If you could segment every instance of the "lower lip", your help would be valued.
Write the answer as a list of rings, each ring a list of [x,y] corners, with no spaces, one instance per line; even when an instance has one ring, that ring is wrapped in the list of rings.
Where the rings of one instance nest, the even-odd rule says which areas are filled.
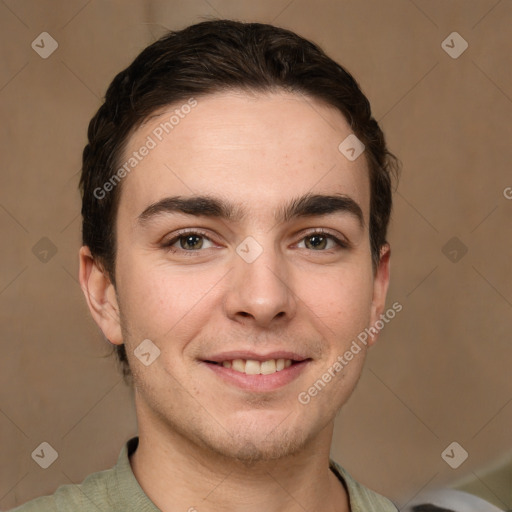
[[[217,364],[209,363],[203,361],[202,363],[212,370],[215,374],[229,384],[234,385],[244,390],[255,392],[267,392],[276,390],[286,385],[298,377],[304,370],[311,360],[305,360],[294,364],[280,371],[267,375],[260,374],[256,375],[249,375]]]

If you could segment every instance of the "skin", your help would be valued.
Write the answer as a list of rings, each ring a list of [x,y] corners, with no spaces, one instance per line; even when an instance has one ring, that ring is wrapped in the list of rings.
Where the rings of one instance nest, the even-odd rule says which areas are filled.
[[[153,149],[123,181],[117,221],[116,289],[85,246],[80,251],[80,282],[95,321],[112,344],[125,343],[133,374],[140,446],[130,460],[135,476],[148,496],[162,511],[187,510],[194,506],[199,511],[260,511],[349,510],[346,490],[327,467],[335,415],[350,396],[362,371],[366,347],[306,406],[298,401],[299,392],[307,391],[349,347],[358,334],[378,320],[384,309],[389,279],[389,245],[382,248],[379,267],[372,269],[368,226],[370,199],[368,168],[364,155],[351,162],[338,151],[338,146],[352,131],[340,112],[313,99],[289,92],[269,93],[228,92],[198,98],[198,105]],[[226,350],[248,350],[266,354],[274,350],[298,351],[310,358],[297,378],[273,391],[244,390],[219,378],[201,359]],[[199,195],[214,196],[243,206],[248,214],[238,221],[166,212],[141,224],[137,217],[150,205],[166,197]],[[291,200],[307,193],[350,196],[361,208],[364,221],[362,227],[355,216],[345,212],[276,221],[276,213]],[[130,137],[125,156],[141,147],[149,134],[176,109],[175,105],[151,118]],[[200,229],[208,234],[197,251],[175,242],[176,253],[162,246],[184,228]],[[162,353],[151,365],[145,367],[133,353],[143,339],[150,339]],[[246,263],[235,250],[250,235],[264,250],[254,262]],[[321,228],[351,244],[343,249],[330,239],[319,249],[312,246],[311,229]]]

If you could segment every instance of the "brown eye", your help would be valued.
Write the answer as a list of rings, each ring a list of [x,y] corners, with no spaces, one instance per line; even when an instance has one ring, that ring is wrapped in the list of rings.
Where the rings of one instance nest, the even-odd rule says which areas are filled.
[[[327,244],[327,237],[322,235],[320,235],[314,234],[316,235],[312,235],[305,238],[306,243],[305,244],[307,248],[316,250],[321,249],[325,249],[325,248]]]
[[[215,245],[207,235],[200,232],[187,231],[177,235],[170,240],[164,243],[162,247],[172,252],[192,253],[193,252],[202,252],[201,250],[212,248]]]
[[[305,248],[315,251],[322,251],[332,249],[337,249],[349,247],[345,242],[343,242],[333,235],[328,233],[322,232],[315,232],[308,235],[302,239],[301,244],[303,240]]]
[[[191,234],[189,235],[183,235],[179,237],[180,245],[182,249],[186,250],[190,249],[195,250],[201,249],[203,245],[203,236],[195,234]]]

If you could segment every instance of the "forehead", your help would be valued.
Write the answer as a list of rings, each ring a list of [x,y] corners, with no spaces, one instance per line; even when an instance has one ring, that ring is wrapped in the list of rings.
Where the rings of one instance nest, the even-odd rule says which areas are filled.
[[[130,162],[134,164],[123,181],[119,213],[135,217],[149,205],[167,196],[205,194],[229,199],[239,203],[244,211],[264,213],[273,211],[289,198],[308,193],[339,193],[348,195],[360,205],[367,225],[369,212],[369,183],[367,163],[364,155],[351,162],[338,150],[339,144],[353,133],[345,118],[338,110],[310,97],[288,92],[265,93],[225,92],[188,100],[172,105],[152,115],[129,139],[121,159],[121,165]]]

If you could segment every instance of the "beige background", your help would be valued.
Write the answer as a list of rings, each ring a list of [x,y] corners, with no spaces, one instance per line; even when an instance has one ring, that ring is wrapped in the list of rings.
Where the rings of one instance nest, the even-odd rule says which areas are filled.
[[[505,508],[512,508],[512,357],[511,200],[505,199],[504,190],[512,185],[512,32],[512,0],[262,0],[255,2],[227,0],[71,1],[1,0],[0,5],[0,118],[0,221],[1,231],[0,310],[2,355],[0,362],[0,509],[5,510],[38,495],[52,493],[60,483],[80,482],[87,474],[112,466],[124,441],[137,432],[130,394],[108,355],[109,348],[88,314],[77,279],[80,228],[78,178],[87,124],[113,76],[167,29],[178,29],[211,16],[275,23],[314,40],[355,75],[369,98],[393,150],[404,162],[390,237],[393,251],[389,305],[400,300],[404,310],[385,328],[354,395],[338,418],[332,453],[356,478],[405,506],[420,490],[439,485],[463,486]],[[43,471],[30,456],[43,440],[51,444],[60,455],[51,467]],[[50,33],[60,46],[48,59],[42,59],[30,45],[43,30]],[[458,469],[450,469],[440,454],[455,440],[470,454]],[[457,31],[470,45],[458,59],[451,58],[440,45],[451,32]],[[467,253],[455,264],[443,252],[443,247],[454,236],[467,247]],[[45,264],[31,249],[46,236],[58,250]]]

